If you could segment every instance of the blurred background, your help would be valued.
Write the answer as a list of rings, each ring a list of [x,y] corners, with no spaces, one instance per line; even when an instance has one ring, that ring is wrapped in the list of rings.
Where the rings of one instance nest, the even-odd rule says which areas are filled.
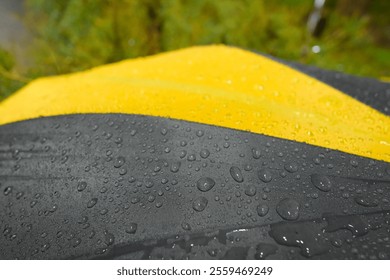
[[[386,80],[390,75],[390,0],[290,0],[278,1],[254,0],[81,0],[0,0],[0,100],[5,98],[34,78],[42,76],[63,74],[86,69],[103,64],[110,63],[129,58],[139,57],[196,45],[225,44],[271,55],[279,58],[343,72]]]

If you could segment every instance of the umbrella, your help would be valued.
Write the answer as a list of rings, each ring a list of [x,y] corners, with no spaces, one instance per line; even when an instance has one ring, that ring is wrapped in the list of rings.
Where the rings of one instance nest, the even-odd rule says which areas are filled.
[[[388,214],[390,195],[386,188],[390,181],[389,85],[372,79],[360,78],[282,61],[236,48],[217,45],[190,48],[103,66],[79,73],[37,79],[0,104],[0,147],[3,156],[0,167],[0,182],[2,189],[0,218],[5,226],[0,257],[5,258],[193,258],[359,258],[342,240],[352,237],[357,247],[367,248],[367,236],[387,237],[385,226],[373,231],[374,223],[384,225]],[[387,258],[390,250],[377,247],[363,250],[366,257]]]

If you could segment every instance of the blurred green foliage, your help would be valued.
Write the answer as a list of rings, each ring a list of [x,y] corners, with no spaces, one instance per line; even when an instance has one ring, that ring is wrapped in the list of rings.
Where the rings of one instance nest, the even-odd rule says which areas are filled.
[[[292,60],[359,75],[378,77],[389,76],[390,63],[389,38],[388,30],[389,22],[390,1],[348,0],[328,0],[324,14],[328,22],[321,37],[315,39],[307,33],[306,24],[307,18],[313,7],[313,0],[303,0],[270,1],[262,0],[225,0],[221,1],[209,0],[188,1],[184,0],[64,0],[60,1],[26,0],[27,12],[26,21],[35,39],[32,45],[32,55],[36,63],[26,75],[30,78],[73,72],[124,59],[148,55],[190,46],[220,43],[266,53],[288,60]],[[0,97],[5,97],[24,82],[5,78],[0,72]],[[13,70],[5,55],[0,52],[0,64],[7,71]],[[322,50],[318,53],[313,53],[310,48],[317,44]],[[3,79],[9,80],[8,85]]]
[[[15,91],[19,88],[25,84],[25,81],[21,81],[17,75],[12,71],[15,65],[14,59],[11,53],[0,47],[0,100]]]

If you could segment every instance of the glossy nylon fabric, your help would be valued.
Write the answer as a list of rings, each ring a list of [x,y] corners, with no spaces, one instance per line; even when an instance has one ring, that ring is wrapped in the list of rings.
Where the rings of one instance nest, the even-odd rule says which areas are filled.
[[[0,249],[0,259],[113,259],[325,259],[390,259],[390,222],[390,164],[333,150],[254,133],[165,118],[123,114],[82,114],[41,118],[0,126]]]
[[[0,104],[0,125],[40,117],[83,113],[119,113],[136,114],[165,117],[242,130],[278,137],[342,151],[379,160],[390,161],[390,118],[343,93],[317,80],[272,60],[244,50],[222,46],[209,46],[184,49],[145,58],[132,59],[74,74],[36,80]]]

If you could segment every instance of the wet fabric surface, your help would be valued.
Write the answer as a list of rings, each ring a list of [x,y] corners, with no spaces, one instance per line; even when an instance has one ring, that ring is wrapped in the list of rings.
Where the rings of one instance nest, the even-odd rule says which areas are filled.
[[[84,114],[43,118],[0,126],[0,259],[83,259],[106,258],[139,259],[298,259],[304,258],[341,259],[388,259],[390,255],[389,225],[390,221],[390,164],[329,149],[253,133],[165,118],[120,114]]]

